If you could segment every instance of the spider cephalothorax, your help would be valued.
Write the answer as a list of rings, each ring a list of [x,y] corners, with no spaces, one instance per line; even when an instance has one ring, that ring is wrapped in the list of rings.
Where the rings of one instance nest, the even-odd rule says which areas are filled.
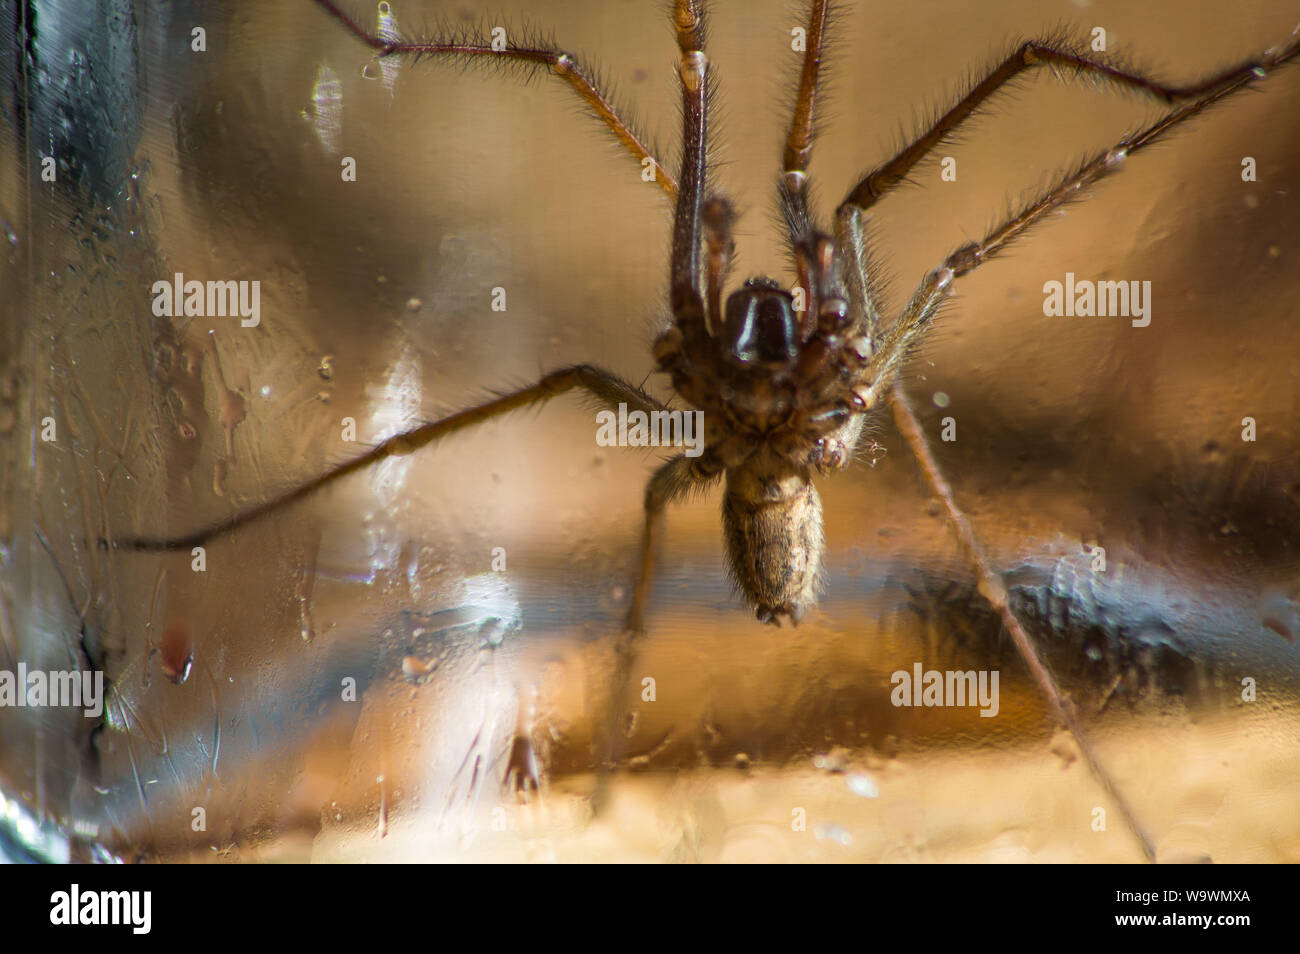
[[[709,251],[725,257],[709,267],[709,286],[703,323],[691,312],[658,338],[654,349],[660,371],[670,374],[674,390],[705,415],[708,444],[696,473],[705,478],[725,472],[723,518],[728,557],[734,580],[761,620],[778,623],[783,616],[797,622],[816,598],[823,543],[821,503],[811,480],[813,471],[826,473],[847,465],[875,396],[869,368],[873,348],[859,315],[852,314],[841,279],[837,252],[830,237],[814,233],[795,256],[806,282],[789,293],[771,278],[750,279],[728,297],[724,310],[719,308],[716,277],[731,247],[726,235],[731,216],[724,199],[711,199],[703,209]]]

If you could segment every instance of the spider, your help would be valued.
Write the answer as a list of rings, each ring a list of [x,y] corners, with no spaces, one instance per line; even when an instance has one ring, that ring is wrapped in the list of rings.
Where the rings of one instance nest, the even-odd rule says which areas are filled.
[[[338,4],[316,0],[326,13],[373,48],[380,64],[392,57],[421,54],[533,62],[554,73],[578,93],[639,163],[649,160],[657,187],[675,201],[669,290],[674,323],[654,342],[654,360],[681,398],[704,411],[709,445],[701,458],[673,457],[649,481],[636,579],[617,651],[620,663],[613,694],[625,688],[641,645],[664,511],[693,491],[724,481],[724,526],[729,560],[740,591],[761,621],[795,623],[817,602],[822,574],[821,507],[812,477],[830,474],[851,464],[871,414],[889,410],[946,512],[972,573],[1041,686],[1103,780],[1105,775],[1008,602],[1004,586],[957,504],[909,400],[898,387],[898,377],[958,281],[1086,187],[1114,173],[1172,129],[1297,55],[1295,39],[1249,63],[1185,88],[1169,87],[1094,59],[1060,42],[1023,46],[913,143],[861,180],[824,226],[811,211],[809,167],[829,4],[813,2],[806,25],[806,50],[778,184],[779,203],[794,273],[794,289],[763,278],[743,282],[726,298],[736,218],[730,202],[711,188],[709,175],[710,71],[700,5],[682,0],[673,11],[681,62],[683,147],[680,165],[666,165],[615,111],[576,59],[556,51],[508,45],[500,51],[487,42],[409,43],[370,31]],[[1166,117],[1088,160],[981,240],[963,246],[927,275],[897,320],[883,321],[868,240],[868,210],[1023,68],[1042,63],[1169,104]],[[125,550],[185,550],[221,537],[349,475],[526,405],[540,404],[567,390],[587,390],[601,406],[624,404],[649,412],[668,409],[642,388],[588,364],[544,374],[537,383],[383,441],[372,450],[285,494],[193,533],[167,539],[118,536],[114,543]],[[618,737],[616,712],[606,734]]]

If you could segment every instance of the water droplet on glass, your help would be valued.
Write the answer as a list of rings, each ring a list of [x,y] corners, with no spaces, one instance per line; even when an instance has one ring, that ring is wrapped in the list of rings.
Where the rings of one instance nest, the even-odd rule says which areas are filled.
[[[380,39],[389,44],[395,44],[402,41],[390,3],[382,2],[378,4],[377,19],[377,34]],[[401,58],[394,56],[379,58],[378,63],[383,85],[391,92],[394,86],[401,64]]]
[[[160,650],[162,672],[173,684],[180,685],[186,681],[190,673],[194,658],[193,646],[188,625],[178,620],[172,620],[166,625]]]
[[[832,823],[816,825],[814,831],[815,837],[819,840],[828,840],[846,847],[852,843],[852,834],[841,826]]]
[[[342,96],[342,86],[337,75],[329,67],[322,65],[318,70],[309,105],[303,114],[312,124],[318,139],[326,153],[333,154],[338,151],[341,131]]]
[[[480,629],[480,634],[485,645],[494,649],[500,647],[504,641],[508,626],[505,621],[497,617],[493,617],[485,622]]]
[[[842,747],[836,747],[826,753],[814,755],[813,763],[816,768],[823,771],[835,773],[844,772],[848,764],[849,754],[848,750]]]
[[[438,668],[439,660],[435,659],[427,662],[414,655],[408,655],[403,658],[402,665],[402,671],[405,678],[409,681],[418,683]]]
[[[850,791],[863,798],[875,798],[879,796],[879,789],[873,778],[865,773],[855,772],[846,776],[846,784]]]
[[[1293,643],[1298,622],[1297,609],[1293,601],[1283,591],[1271,590],[1263,595],[1260,601],[1261,625],[1292,644]]]

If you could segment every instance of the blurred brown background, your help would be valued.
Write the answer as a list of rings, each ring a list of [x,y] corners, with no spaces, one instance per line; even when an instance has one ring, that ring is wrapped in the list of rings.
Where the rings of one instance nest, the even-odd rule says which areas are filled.
[[[4,272],[6,308],[5,644],[11,658],[62,666],[82,640],[117,686],[109,726],[92,740],[81,719],[0,710],[0,781],[24,803],[124,852],[171,858],[505,858],[927,860],[1139,860],[1135,844],[999,638],[892,425],[880,421],[884,458],[826,483],[829,588],[821,609],[795,632],[761,627],[732,598],[722,568],[716,494],[672,512],[643,669],[659,682],[659,702],[640,708],[631,751],[650,772],[622,778],[609,816],[588,820],[590,716],[603,645],[625,608],[649,457],[594,445],[592,413],[572,397],[427,449],[208,548],[206,573],[191,573],[188,559],[96,550],[99,535],[179,534],[269,497],[356,453],[338,440],[344,416],[366,442],[579,360],[643,381],[663,299],[670,217],[664,200],[555,79],[426,63],[381,64],[310,3],[134,10],[136,66],[94,76],[124,85],[139,114],[89,115],[120,133],[121,163],[102,189],[43,186],[30,163],[41,146],[7,130],[1,210],[15,235]],[[1061,677],[1080,700],[1106,761],[1168,859],[1275,861],[1300,858],[1296,698],[1297,503],[1297,74],[1291,68],[1197,121],[963,283],[907,381],[933,437],[950,414],[959,434],[938,456]],[[832,99],[811,167],[821,212],[1016,37],[1105,26],[1110,50],[1172,82],[1189,81],[1283,41],[1300,17],[1283,4],[845,4],[830,70]],[[1140,100],[1038,75],[1003,97],[951,148],[959,178],[940,183],[937,164],[876,208],[877,247],[892,277],[892,307],[952,248],[983,233],[1020,195],[1159,114]],[[737,275],[788,276],[769,210],[794,69],[789,33],[803,18],[779,3],[714,4],[710,52],[722,90],[718,181],[742,208]],[[675,45],[660,3],[498,4],[485,26],[539,24],[613,82],[616,95],[676,165]],[[889,673],[920,660],[929,668],[1001,668],[1002,714],[890,708]],[[155,320],[148,286],[174,274],[262,282],[261,323]],[[1153,323],[1043,317],[1041,286],[1070,270],[1080,278],[1152,281]],[[552,770],[542,801],[520,808],[496,786],[521,707],[544,728]],[[176,687],[146,657],[172,622],[193,640],[195,671]],[[480,23],[476,7],[393,3],[402,31]],[[440,665],[421,685],[402,678],[404,656]],[[56,448],[29,438],[47,412],[61,423]],[[1108,575],[1091,576],[1083,548],[1107,547]],[[1240,703],[1239,680],[1257,678],[1260,702]],[[358,181],[340,182],[340,157],[356,158]],[[192,27],[207,29],[207,53],[189,51]],[[1106,833],[1088,827],[1097,805],[1112,813]],[[1241,443],[1242,417],[1258,420],[1258,442]],[[358,680],[359,702],[339,702],[343,679]],[[792,808],[808,810],[808,832],[790,832]],[[1257,158],[1258,182],[1240,181],[1245,155]],[[207,832],[191,830],[193,807],[206,808]],[[492,573],[493,548],[505,548],[507,572]],[[504,314],[489,307],[496,286],[508,292]],[[373,4],[347,5],[369,23]]]

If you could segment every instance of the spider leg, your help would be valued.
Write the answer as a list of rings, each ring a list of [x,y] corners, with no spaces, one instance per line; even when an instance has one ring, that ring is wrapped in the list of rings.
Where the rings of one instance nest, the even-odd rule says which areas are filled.
[[[647,484],[644,502],[644,524],[638,563],[638,574],[624,628],[625,632],[619,651],[624,653],[624,645],[644,634],[644,608],[647,601],[662,530],[664,511],[669,504],[680,501],[694,491],[702,489],[722,475],[723,465],[707,451],[697,459],[678,454],[658,469]]]
[[[620,403],[647,413],[667,410],[665,406],[639,388],[600,368],[588,365],[576,365],[549,373],[534,384],[514,391],[387,439],[371,448],[367,453],[327,471],[306,483],[248,510],[236,514],[208,527],[180,537],[117,537],[112,544],[121,549],[153,552],[187,550],[249,525],[290,504],[307,498],[323,488],[389,457],[406,455],[457,431],[468,429],[520,408],[545,402],[576,387],[585,390],[602,405],[616,409]]]
[[[1113,67],[1059,45],[1032,41],[1022,44],[921,135],[897,154],[864,177],[845,198],[844,203],[865,210],[903,181],[912,169],[929,151],[946,140],[997,91],[1024,71],[1037,66],[1047,66],[1084,75],[1099,82],[1135,92],[1169,104],[1184,100],[1200,104],[1194,112],[1223,95],[1249,82],[1295,54],[1295,39],[1280,53],[1274,50],[1203,80],[1186,86],[1167,85],[1140,74]]]
[[[964,557],[976,576],[978,591],[996,611],[1011,636],[1016,650],[1059,719],[1069,730],[1091,770],[1135,834],[1148,860],[1155,860],[1154,844],[1101,762],[1079,723],[1074,708],[1064,697],[1051,673],[1046,669],[1008,601],[1007,592],[954,495],[933,454],[928,441],[897,380],[906,357],[929,326],[951,287],[955,271],[945,265],[927,275],[900,317],[885,336],[865,371],[872,383],[867,406],[872,406],[888,388],[896,425],[915,456],[923,476],[933,493],[942,501]],[[850,281],[851,294],[856,285]]]
[[[866,337],[873,347],[877,344],[881,325],[878,296],[873,284],[874,269],[870,260],[865,219],[861,209],[847,204],[838,211],[835,222],[835,238],[842,257],[848,257],[844,271],[849,300],[849,312],[852,325]]]
[[[1238,72],[1210,92],[1171,111],[1155,123],[1121,140],[1112,148],[1087,160],[1074,171],[1064,176],[1058,185],[1024,206],[1020,212],[990,231],[981,242],[968,243],[949,255],[944,264],[956,276],[967,274],[1004,248],[1056,208],[1081,196],[1083,190],[1104,177],[1123,168],[1126,158],[1162,139],[1178,126],[1230,95],[1240,91],[1278,67],[1300,57],[1300,26],[1286,45],[1266,52],[1248,69]]]
[[[708,146],[707,107],[709,93],[708,62],[704,52],[704,19],[700,0],[674,0],[673,21],[680,57],[679,73],[683,108],[682,165],[673,224],[670,276],[671,308],[684,341],[697,341],[709,334],[709,323],[722,321],[718,313],[721,281],[730,252],[730,207],[722,200],[704,201]],[[646,488],[645,515],[637,580],[624,627],[614,645],[614,669],[603,737],[598,741],[599,783],[593,801],[598,811],[608,795],[608,777],[621,759],[626,692],[644,634],[644,616],[666,505],[722,474],[722,464],[708,451],[696,459],[680,455],[669,460],[653,475]],[[706,241],[709,253],[705,265],[706,290],[701,289],[701,250]],[[706,312],[706,295],[711,304]]]
[[[895,423],[915,456],[926,482],[943,504],[966,561],[975,573],[979,592],[999,615],[1023,662],[1059,720],[1067,727],[1092,773],[1115,804],[1138,840],[1147,859],[1154,862],[1156,856],[1154,843],[1131,806],[1105,768],[1079,722],[1074,704],[1065,698],[1051,673],[1041,661],[1030,639],[1010,605],[1005,587],[993,568],[968,519],[956,502],[954,494],[931,451],[929,443],[901,387],[894,386],[890,396]]]
[[[368,30],[331,0],[315,0],[316,4],[382,57],[408,55],[415,57],[432,56],[488,61],[495,58],[548,69],[562,78],[630,154],[639,162],[649,161],[654,167],[655,180],[670,199],[676,199],[677,183],[673,176],[654,155],[644,139],[624,120],[590,74],[573,55],[560,50],[537,46],[517,45],[509,40],[500,48],[490,43],[477,43],[453,39],[393,40]]]
[[[819,77],[824,51],[825,33],[829,0],[813,0],[810,8],[803,61],[794,107],[783,153],[783,173],[780,181],[782,208],[791,242],[796,245],[812,228],[807,196],[808,176],[814,133],[814,112],[817,96]]]
[[[1048,669],[1043,665],[1007,599],[1007,593],[955,497],[903,392],[895,383],[907,356],[930,326],[937,311],[950,292],[953,280],[977,268],[1052,210],[1077,197],[1085,187],[1122,167],[1124,158],[1158,140],[1180,124],[1274,68],[1300,55],[1300,32],[1295,33],[1287,45],[1266,53],[1250,71],[1235,76],[1198,98],[1171,111],[1154,124],[1122,140],[1114,148],[1091,159],[1006,222],[993,229],[982,242],[970,243],[950,254],[941,267],[928,274],[899,319],[881,341],[864,373],[869,379],[875,400],[889,388],[896,425],[915,455],[927,483],[943,503],[966,560],[976,574],[980,592],[1000,616],[1026,666],[1079,747],[1092,772],[1116,804],[1140,842],[1147,859],[1156,858],[1153,843],[1098,758],[1079,723],[1073,706],[1064,698]],[[841,233],[851,238],[848,247],[860,263],[864,243],[854,244],[853,233],[860,220],[842,207],[837,222]],[[855,300],[869,281],[864,274],[847,284]]]
[[[1237,73],[1205,95],[1175,108],[1151,125],[1119,141],[1114,147],[1091,158],[1063,177],[1058,184],[1027,203],[1020,211],[988,232],[982,240],[965,244],[950,254],[939,268],[927,275],[896,323],[880,339],[865,373],[877,398],[892,386],[910,354],[931,324],[942,302],[950,292],[953,279],[966,275],[1001,251],[1058,207],[1081,197],[1086,188],[1124,167],[1126,158],[1160,140],[1184,122],[1280,66],[1300,57],[1300,26],[1285,45],[1263,53],[1249,70]],[[869,322],[875,310],[871,293],[867,251],[861,209],[851,204],[852,195],[837,213],[837,233],[849,253],[851,306],[863,311]]]
[[[658,469],[647,483],[644,500],[644,522],[638,561],[637,577],[624,627],[614,644],[613,673],[608,704],[604,707],[607,717],[600,755],[601,778],[594,802],[600,807],[607,792],[606,778],[621,760],[625,734],[621,728],[626,714],[626,697],[645,633],[644,615],[663,529],[665,510],[669,504],[679,501],[716,480],[723,472],[722,463],[706,450],[700,457],[690,458],[682,454],[671,458]]]
[[[679,73],[683,108],[683,139],[680,183],[674,215],[670,271],[670,297],[672,311],[688,341],[695,335],[706,332],[705,308],[700,285],[700,259],[708,140],[707,136],[708,62],[703,50],[703,13],[697,0],[674,0],[674,24],[680,55]]]
[[[836,248],[849,248],[845,241],[860,240],[851,250],[862,249],[860,276],[868,275],[860,218],[856,220],[857,230],[854,235],[844,235],[841,228],[849,223],[837,216],[837,243],[832,243],[814,227],[808,201],[809,168],[815,131],[815,112],[822,66],[826,53],[826,33],[831,0],[812,0],[809,9],[803,60],[790,123],[783,152],[780,186],[780,207],[785,221],[798,286],[808,293],[808,307],[800,311],[801,333],[806,341],[816,329],[830,336],[862,331],[872,337],[879,322],[869,288],[862,284],[853,295],[844,288]],[[851,305],[847,322],[842,309],[846,301]]]
[[[722,299],[722,287],[728,273],[734,249],[734,242],[732,230],[735,216],[733,208],[725,198],[714,196],[705,201],[702,208],[702,224],[706,248],[705,265],[705,298],[708,330],[712,336],[717,337],[722,333],[724,318]]]

